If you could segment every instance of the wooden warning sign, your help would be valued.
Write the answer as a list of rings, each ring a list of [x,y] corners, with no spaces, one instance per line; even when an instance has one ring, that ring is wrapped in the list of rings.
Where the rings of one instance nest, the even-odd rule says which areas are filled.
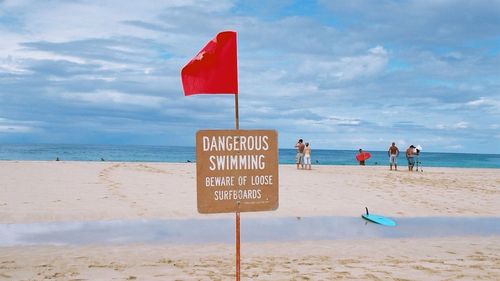
[[[279,187],[278,170],[278,155],[277,132],[273,130],[199,130],[196,135],[197,200],[197,205],[199,213],[215,213],[265,211],[278,209],[278,191]]]

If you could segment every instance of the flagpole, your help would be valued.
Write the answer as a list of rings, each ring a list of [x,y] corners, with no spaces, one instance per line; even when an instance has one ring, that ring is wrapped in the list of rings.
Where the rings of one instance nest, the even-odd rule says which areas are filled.
[[[240,214],[239,207],[240,203],[238,200],[237,205],[238,203],[238,208],[236,212],[235,218],[236,230],[236,242],[235,240],[236,246],[236,281],[240,281]],[[239,130],[239,111],[238,98],[238,94],[236,93],[234,94],[235,98],[235,126],[236,130]]]
[[[234,94],[235,98],[235,110],[236,130],[239,130],[239,117],[238,100],[238,94]]]
[[[239,205],[239,201],[238,203],[238,209],[236,213],[236,281],[240,281],[240,218]]]

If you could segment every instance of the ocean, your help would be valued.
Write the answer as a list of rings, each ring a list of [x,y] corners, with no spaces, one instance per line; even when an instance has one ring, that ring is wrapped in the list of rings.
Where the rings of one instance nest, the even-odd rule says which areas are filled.
[[[52,161],[58,158],[62,161],[116,161],[139,162],[163,162],[178,163],[195,162],[195,147],[167,146],[128,145],[110,145],[38,144],[0,144],[0,160],[29,160]],[[474,168],[500,168],[500,154],[444,153],[423,151],[419,158],[421,167],[451,167]],[[357,151],[353,150],[335,150],[313,149],[312,154],[312,165],[357,165],[355,158]],[[365,162],[367,166],[388,165],[388,157],[386,151],[369,151],[373,156]],[[279,149],[279,164],[295,164],[295,149]],[[398,160],[399,166],[406,166],[407,164],[404,153],[400,153]]]

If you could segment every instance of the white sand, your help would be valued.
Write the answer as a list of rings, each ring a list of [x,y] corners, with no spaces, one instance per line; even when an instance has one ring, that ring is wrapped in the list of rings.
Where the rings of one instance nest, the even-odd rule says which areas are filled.
[[[0,165],[0,223],[27,223],[32,222],[156,218],[204,218],[233,217],[233,214],[199,215],[196,210],[195,164],[83,162],[28,162],[2,161]],[[314,166],[312,171],[297,170],[291,165],[281,165],[280,170],[280,208],[273,212],[242,213],[242,217],[359,216],[367,205],[372,211],[395,217],[436,216],[500,216],[500,175],[498,169],[460,169],[427,167],[424,173],[401,171],[389,171],[388,167],[358,166]],[[325,280],[342,279],[365,280],[500,280],[500,237],[461,237],[433,239],[385,239],[365,241],[323,241],[288,243],[242,243],[242,280]],[[0,280],[232,280],[234,272],[234,245],[163,245],[150,245],[59,247],[0,247]]]

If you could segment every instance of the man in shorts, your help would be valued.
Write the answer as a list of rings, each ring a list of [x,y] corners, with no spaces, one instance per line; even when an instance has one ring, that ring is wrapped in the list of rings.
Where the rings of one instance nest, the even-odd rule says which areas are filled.
[[[302,139],[299,139],[296,145],[295,144],[295,148],[297,148],[296,161],[297,169],[299,169],[299,165],[301,165],[303,169],[304,167],[303,159],[304,157],[304,150],[305,146]]]
[[[415,161],[414,163],[415,146],[411,145],[410,146],[406,151],[406,156],[408,163],[408,169],[409,171],[413,171],[414,165]]]
[[[397,169],[397,158],[399,154],[399,149],[396,147],[395,142],[392,142],[392,144],[390,148],[389,146],[388,152],[390,163],[390,170],[392,170],[392,166],[394,165],[396,171]]]

